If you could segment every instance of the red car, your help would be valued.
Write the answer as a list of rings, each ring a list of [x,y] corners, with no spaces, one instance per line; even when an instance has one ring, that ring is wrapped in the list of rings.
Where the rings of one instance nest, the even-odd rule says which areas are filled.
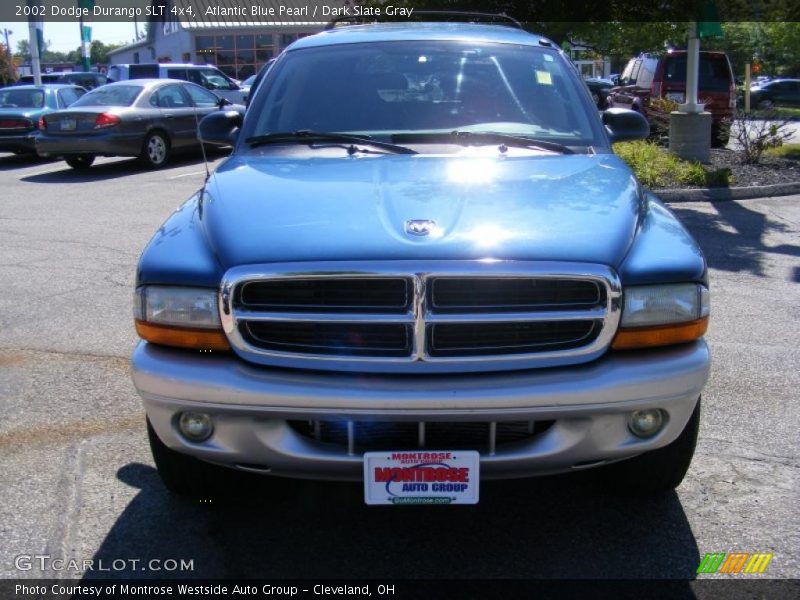
[[[620,77],[619,86],[612,89],[608,97],[608,106],[633,109],[643,113],[652,124],[659,109],[650,102],[656,97],[673,100],[681,104],[685,102],[686,86],[686,50],[672,50],[662,55],[644,54],[629,61]],[[736,103],[735,81],[729,59],[724,52],[704,52],[700,52],[698,91],[698,101],[705,104],[705,110],[711,112],[713,120],[712,131],[712,147],[723,147],[727,145],[730,134],[730,122]]]

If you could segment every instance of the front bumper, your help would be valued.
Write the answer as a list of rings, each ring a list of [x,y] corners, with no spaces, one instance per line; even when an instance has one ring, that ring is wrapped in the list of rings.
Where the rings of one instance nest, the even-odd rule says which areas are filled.
[[[133,380],[157,435],[169,448],[210,462],[283,476],[322,479],[361,480],[363,467],[360,454],[300,435],[287,421],[322,420],[385,421],[479,421],[554,420],[554,424],[542,434],[481,455],[481,476],[485,479],[518,477],[573,470],[634,456],[673,442],[687,423],[709,374],[710,358],[706,343],[702,342],[639,353],[613,353],[586,365],[515,372],[424,376],[325,373],[253,366],[232,355],[206,356],[140,342],[132,357]],[[180,436],[176,428],[177,414],[187,410],[207,412],[214,420],[214,435],[204,443],[190,443]],[[666,423],[660,432],[646,441],[635,437],[626,428],[630,411],[659,407],[666,412]]]
[[[143,134],[124,134],[108,132],[85,135],[76,134],[60,136],[41,134],[36,138],[36,152],[43,157],[85,154],[107,156],[138,156],[142,152]]]

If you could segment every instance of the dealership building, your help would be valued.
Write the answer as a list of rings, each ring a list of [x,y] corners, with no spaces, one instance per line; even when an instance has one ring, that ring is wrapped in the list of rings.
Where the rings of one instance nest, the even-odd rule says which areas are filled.
[[[329,18],[323,16],[313,17],[307,7],[313,8],[316,3],[312,0],[252,0],[247,3],[221,0],[153,0],[152,5],[158,8],[152,12],[165,16],[150,18],[144,39],[112,51],[108,53],[109,64],[131,64],[161,62],[175,62],[214,65],[231,77],[242,80],[257,72],[262,65],[298,38],[321,31]],[[184,10],[191,6],[194,17],[188,16]],[[323,3],[329,7],[337,4],[327,0]],[[348,4],[347,0],[341,0],[340,5]]]

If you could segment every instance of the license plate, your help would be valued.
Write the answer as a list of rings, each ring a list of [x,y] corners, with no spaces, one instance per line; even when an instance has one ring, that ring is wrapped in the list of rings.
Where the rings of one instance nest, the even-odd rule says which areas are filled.
[[[77,123],[76,119],[62,119],[60,122],[60,129],[63,131],[71,131],[76,129]]]
[[[479,497],[479,453],[474,451],[385,451],[364,453],[364,470],[365,502],[369,505],[390,505],[477,504]]]
[[[684,102],[685,98],[685,94],[682,92],[667,92],[666,96],[670,100],[681,103]]]

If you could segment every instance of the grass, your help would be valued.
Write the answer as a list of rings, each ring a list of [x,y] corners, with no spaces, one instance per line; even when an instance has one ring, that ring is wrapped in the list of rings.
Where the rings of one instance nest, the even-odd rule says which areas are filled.
[[[631,168],[636,176],[642,184],[651,188],[690,186],[708,187],[729,186],[733,182],[729,169],[708,169],[699,163],[682,160],[668,150],[654,143],[645,141],[614,143],[614,150]]]
[[[789,159],[800,160],[800,143],[786,143],[778,147],[767,149],[764,153],[769,156]]]
[[[756,109],[752,111],[753,115],[776,120],[785,119],[800,119],[800,108],[782,107],[777,107],[772,110],[758,110]]]

